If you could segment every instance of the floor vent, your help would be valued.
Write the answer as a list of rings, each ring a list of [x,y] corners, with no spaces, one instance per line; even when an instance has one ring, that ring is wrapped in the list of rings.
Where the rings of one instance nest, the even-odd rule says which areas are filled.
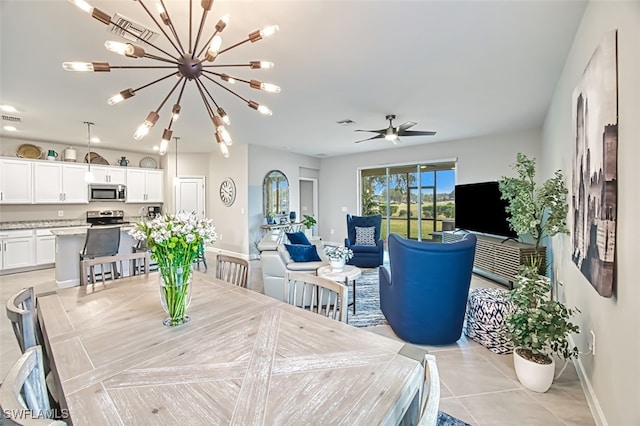
[[[157,38],[159,34],[132,20],[117,13],[113,16],[112,21],[117,25],[110,24],[107,29],[108,32],[115,34],[127,40],[135,42],[143,41],[152,42]],[[125,29],[129,32],[126,32],[122,29]]]
[[[19,117],[6,115],[2,115],[2,120],[19,123],[21,123],[21,118]]]

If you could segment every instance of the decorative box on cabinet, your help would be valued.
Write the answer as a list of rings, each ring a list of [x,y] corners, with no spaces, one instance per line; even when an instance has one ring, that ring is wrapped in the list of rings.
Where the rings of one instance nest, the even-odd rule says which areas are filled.
[[[478,269],[492,274],[507,280],[512,285],[519,268],[522,265],[533,256],[540,259],[546,264],[546,247],[540,247],[536,254],[535,245],[528,244],[502,238],[477,235],[477,243],[474,261],[474,267]],[[454,242],[462,239],[464,233],[443,232],[443,242]]]

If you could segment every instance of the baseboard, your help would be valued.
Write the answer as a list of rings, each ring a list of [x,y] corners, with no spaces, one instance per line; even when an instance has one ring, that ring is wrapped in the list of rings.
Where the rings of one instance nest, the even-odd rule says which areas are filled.
[[[595,422],[599,426],[608,426],[608,423],[600,405],[590,380],[586,373],[586,372],[579,356],[573,361],[578,376],[589,407]],[[572,336],[569,336],[570,346],[575,346]]]
[[[210,253],[221,254],[225,255],[232,256],[249,261],[250,260],[252,260],[252,256],[247,254],[226,250],[211,246],[205,248],[205,251]]]

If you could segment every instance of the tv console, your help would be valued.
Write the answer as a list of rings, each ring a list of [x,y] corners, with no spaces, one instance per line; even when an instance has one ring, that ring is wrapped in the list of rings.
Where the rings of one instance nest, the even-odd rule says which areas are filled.
[[[526,260],[533,256],[540,258],[546,263],[546,247],[540,247],[536,253],[535,245],[509,240],[505,240],[499,237],[492,237],[476,234],[477,240],[476,251],[474,261],[474,267],[480,270],[494,275],[507,280],[509,287],[512,288],[515,277],[520,266],[524,264]],[[442,233],[442,242],[453,242],[461,240],[465,234],[446,231]]]

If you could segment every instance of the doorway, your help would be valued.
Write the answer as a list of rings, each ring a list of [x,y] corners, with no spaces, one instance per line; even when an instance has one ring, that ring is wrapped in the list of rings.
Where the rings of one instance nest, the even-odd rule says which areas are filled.
[[[196,212],[199,218],[203,218],[206,217],[205,210],[205,177],[179,177],[175,179],[175,212],[183,211],[188,212]]]
[[[299,178],[299,214],[297,221],[299,222],[303,220],[304,215],[308,215],[314,217],[317,221],[318,217],[317,204],[318,206],[318,181],[314,178]],[[312,228],[313,235],[317,235],[317,225]]]

